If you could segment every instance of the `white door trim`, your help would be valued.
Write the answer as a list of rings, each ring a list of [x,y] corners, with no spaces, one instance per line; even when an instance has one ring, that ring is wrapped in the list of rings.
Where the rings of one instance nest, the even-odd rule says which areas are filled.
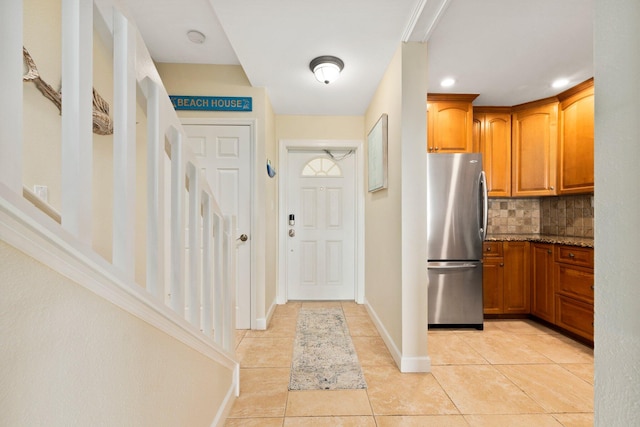
[[[180,120],[183,125],[214,125],[221,126],[225,125],[238,126],[250,126],[251,166],[251,194],[250,198],[251,208],[251,229],[253,235],[257,235],[265,230],[259,230],[258,216],[256,212],[256,175],[255,171],[257,171],[256,148],[257,141],[256,134],[257,119],[234,119],[212,118],[185,118],[181,117]],[[251,253],[250,296],[251,294],[250,313],[251,318],[250,321],[251,329],[255,329],[257,326],[256,297],[257,293],[256,288],[256,283],[261,283],[256,276],[257,272],[255,260],[259,257],[265,258],[264,248],[261,250],[260,245],[255,244],[258,239],[252,238],[249,240]]]
[[[286,177],[288,172],[288,151],[292,149],[302,150],[341,149],[354,149],[356,158],[355,185],[356,199],[355,230],[356,278],[355,301],[360,304],[364,303],[364,187],[364,157],[362,140],[279,140],[279,173],[281,177]],[[288,184],[285,179],[279,179],[278,197],[279,201],[278,242],[278,278],[277,301],[279,305],[287,302],[287,237],[286,232],[288,228],[286,210]]]

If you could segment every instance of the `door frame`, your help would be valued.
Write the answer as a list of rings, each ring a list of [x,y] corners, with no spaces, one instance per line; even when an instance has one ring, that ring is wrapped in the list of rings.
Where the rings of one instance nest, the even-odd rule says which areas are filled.
[[[287,294],[287,239],[288,217],[286,213],[288,196],[288,183],[285,177],[289,175],[288,152],[292,150],[301,150],[316,151],[324,149],[340,149],[355,150],[356,165],[355,176],[355,194],[356,198],[355,229],[355,288],[354,293],[356,303],[364,304],[364,202],[365,198],[364,187],[364,148],[363,140],[317,140],[279,140],[279,158],[280,178],[278,184],[279,214],[278,227],[278,273],[277,304],[284,304],[288,301]]]
[[[256,174],[257,168],[256,159],[257,139],[256,137],[257,119],[237,119],[180,117],[180,122],[185,125],[234,126],[249,126],[250,132],[250,187],[250,213],[251,235],[249,241],[251,254],[250,259],[250,329],[256,329],[258,326],[257,315],[256,284],[265,282],[263,280],[258,282],[256,264],[256,260],[259,256],[264,258],[264,250],[259,254],[256,253],[260,247],[257,242],[264,231],[258,228],[259,223],[256,211],[257,202],[256,204],[257,191]]]

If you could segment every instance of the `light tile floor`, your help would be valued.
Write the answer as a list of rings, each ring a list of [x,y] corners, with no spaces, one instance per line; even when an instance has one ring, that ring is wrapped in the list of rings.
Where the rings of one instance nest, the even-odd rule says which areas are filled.
[[[412,374],[400,373],[363,306],[350,302],[293,302],[277,307],[267,331],[238,331],[236,343],[241,366],[241,392],[226,422],[226,426],[258,426],[262,427],[329,426],[388,427],[439,426],[580,427],[593,425],[593,350],[530,320],[485,320],[485,331],[467,330],[429,330],[428,345],[432,366],[432,373]],[[287,391],[298,310],[304,305],[342,307],[368,386],[367,390]]]

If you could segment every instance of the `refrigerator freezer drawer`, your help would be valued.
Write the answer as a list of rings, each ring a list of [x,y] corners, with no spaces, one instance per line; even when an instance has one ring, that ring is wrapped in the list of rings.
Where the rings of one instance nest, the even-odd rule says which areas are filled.
[[[428,291],[428,320],[429,326],[451,326],[483,328],[482,262],[478,261],[461,261],[459,262],[428,262],[428,276],[429,280]]]

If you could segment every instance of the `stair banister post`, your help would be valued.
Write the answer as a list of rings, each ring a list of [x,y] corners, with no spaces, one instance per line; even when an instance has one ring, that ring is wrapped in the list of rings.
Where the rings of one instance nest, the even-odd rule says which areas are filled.
[[[0,68],[0,92],[3,98],[0,104],[0,117],[2,117],[2,124],[0,128],[0,183],[4,185],[17,194],[22,195],[23,177],[23,86],[22,78],[23,72],[23,58],[22,54],[23,36],[23,8],[22,1],[0,1],[0,54],[3,62]]]

